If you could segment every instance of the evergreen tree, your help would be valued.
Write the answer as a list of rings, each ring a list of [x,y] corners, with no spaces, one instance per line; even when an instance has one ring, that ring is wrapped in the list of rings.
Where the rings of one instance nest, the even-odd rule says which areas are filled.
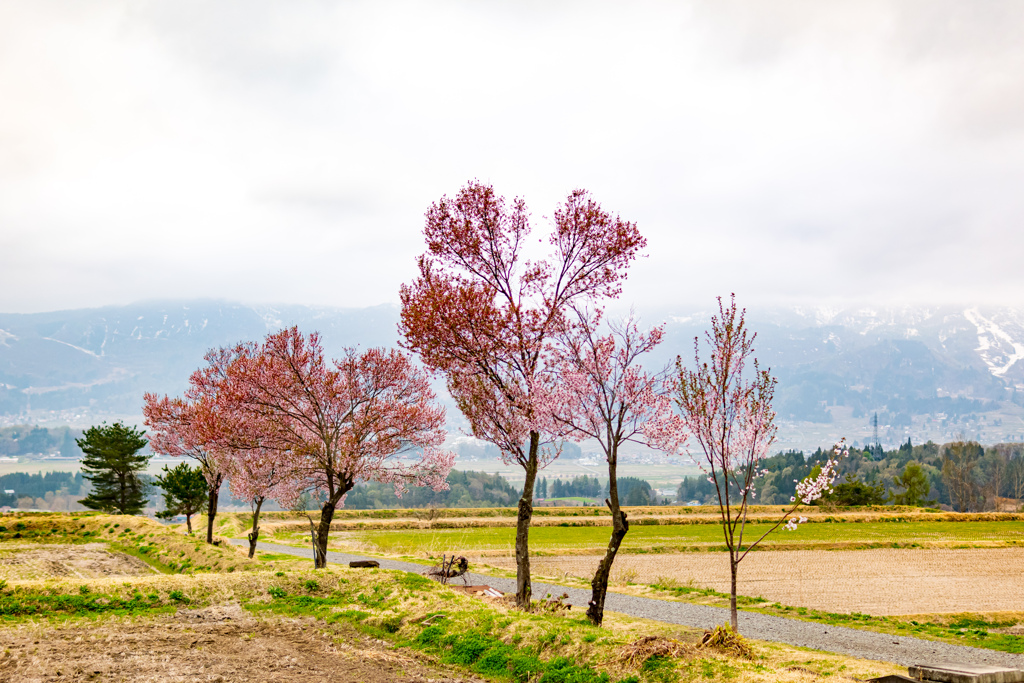
[[[163,469],[163,475],[157,475],[155,484],[164,490],[165,511],[156,513],[157,518],[168,519],[180,514],[185,514],[189,536],[192,534],[191,516],[201,511],[207,503],[209,488],[201,467],[191,468],[187,463],[181,462],[172,471],[165,465]]]
[[[92,492],[79,502],[89,508],[111,513],[128,514],[140,514],[147,502],[148,485],[142,472],[146,469],[151,456],[137,454],[148,443],[144,436],[145,432],[129,427],[118,421],[113,424],[90,427],[81,439],[76,441],[84,456],[81,462],[83,474],[92,484]]]
[[[930,492],[930,484],[927,476],[919,463],[911,461],[906,466],[900,476],[894,478],[894,486],[905,489],[903,493],[891,493],[893,501],[896,505],[921,506],[934,506],[937,502],[933,500],[926,500]]]

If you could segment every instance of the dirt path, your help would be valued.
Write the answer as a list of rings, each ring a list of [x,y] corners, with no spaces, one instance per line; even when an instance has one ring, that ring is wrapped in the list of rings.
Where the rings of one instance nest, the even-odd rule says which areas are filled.
[[[86,681],[94,682],[171,683],[200,681],[242,683],[272,681],[292,681],[306,683],[410,683],[475,681],[479,679],[451,677],[448,673],[341,625],[328,625],[311,619],[255,618],[237,605],[180,611],[173,617],[105,622],[102,626],[87,622],[80,626],[63,628],[27,626],[0,629],[5,651],[0,654],[0,678],[1,682]]]
[[[741,563],[738,578],[738,593],[788,605],[837,612],[883,615],[1024,611],[1024,547],[983,549],[876,549],[849,551],[760,551],[749,554]],[[693,585],[729,593],[729,564],[725,553],[676,553],[644,555],[620,555],[616,560],[612,580],[651,583]],[[539,576],[591,578],[600,558],[585,556],[531,557],[531,570]],[[515,564],[512,558],[480,557],[479,563],[514,571]]]

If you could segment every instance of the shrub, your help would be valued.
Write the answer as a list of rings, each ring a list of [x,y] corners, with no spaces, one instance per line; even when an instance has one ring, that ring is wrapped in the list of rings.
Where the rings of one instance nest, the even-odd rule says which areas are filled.
[[[172,590],[168,595],[169,598],[174,601],[179,603],[188,604],[190,601],[188,597],[184,595],[182,591],[178,590]]]

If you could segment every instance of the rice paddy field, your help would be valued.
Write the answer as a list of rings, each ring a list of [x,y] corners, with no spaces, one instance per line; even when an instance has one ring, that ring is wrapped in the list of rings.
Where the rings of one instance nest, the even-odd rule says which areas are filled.
[[[933,522],[822,522],[802,524],[796,531],[775,530],[759,546],[764,550],[792,550],[867,549],[885,547],[936,548],[986,548],[1024,546],[1024,521]],[[350,548],[392,555],[408,555],[470,552],[482,556],[507,553],[514,548],[515,529],[511,527],[476,527],[454,529],[354,531],[338,534],[338,542]],[[722,528],[716,524],[632,525],[619,551],[628,554],[646,554],[719,551],[725,548]],[[530,529],[530,549],[536,554],[561,555],[603,553],[609,537],[608,527],[542,526]],[[771,528],[769,524],[751,524],[746,527],[744,539],[755,540]]]
[[[740,564],[739,594],[797,608],[874,616],[971,613],[1024,613],[1024,515],[1009,513],[966,514],[891,508],[808,511],[809,522],[792,531],[777,528]],[[466,555],[474,569],[506,576],[514,573],[514,518],[503,511],[436,511],[426,520],[406,511],[348,512],[331,534],[332,549],[430,562],[442,554]],[[721,528],[711,508],[637,508],[630,513],[631,527],[622,544],[612,577],[617,590],[633,592],[667,586],[729,592],[729,565]],[[587,585],[608,542],[609,530],[603,509],[545,508],[530,533],[533,577],[567,585]],[[308,528],[283,518],[267,523],[267,540],[299,545],[308,543]],[[778,515],[777,509],[755,509],[743,539],[755,540],[771,528],[764,520]]]

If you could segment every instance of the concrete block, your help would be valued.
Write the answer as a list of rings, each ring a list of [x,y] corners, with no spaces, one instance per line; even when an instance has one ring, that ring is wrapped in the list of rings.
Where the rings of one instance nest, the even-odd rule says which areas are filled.
[[[911,678],[918,681],[926,681],[932,683],[1024,683],[1024,671],[1002,667],[982,665],[940,662],[934,664],[911,666],[908,671]]]

